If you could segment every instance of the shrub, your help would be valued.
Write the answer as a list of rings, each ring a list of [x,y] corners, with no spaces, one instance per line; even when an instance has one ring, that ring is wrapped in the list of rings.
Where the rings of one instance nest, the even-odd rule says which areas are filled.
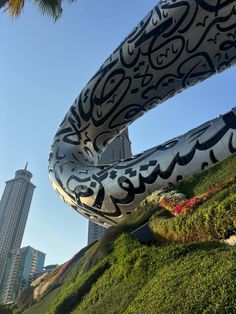
[[[169,210],[172,214],[177,215],[185,215],[192,211],[194,209],[201,204],[211,198],[216,194],[226,188],[232,184],[236,182],[236,176],[230,176],[225,182],[217,183],[208,187],[207,192],[204,193],[186,200],[186,198],[184,194],[176,192],[175,190],[169,191],[167,193],[163,193],[159,200],[159,205],[164,208]]]
[[[154,215],[151,221],[150,226],[157,239],[162,238],[162,243],[177,242],[185,243],[190,242],[204,241],[225,239],[231,235],[236,234],[236,193],[219,202],[213,200],[207,205],[202,205],[191,214],[184,216],[178,216],[171,218],[156,218]]]

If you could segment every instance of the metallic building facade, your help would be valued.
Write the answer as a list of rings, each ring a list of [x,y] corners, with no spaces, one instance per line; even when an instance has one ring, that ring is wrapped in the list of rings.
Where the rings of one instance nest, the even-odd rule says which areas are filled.
[[[234,152],[236,147],[236,108],[231,111],[165,143],[125,160],[121,160],[112,165],[104,166],[98,164],[99,158],[108,145],[125,129],[133,122],[148,111],[182,91],[202,81],[235,65],[236,61],[235,36],[236,32],[236,19],[235,0],[220,1],[198,0],[161,0],[130,33],[105,61],[84,87],[66,114],[54,137],[49,156],[49,176],[54,189],[70,206],[84,216],[97,223],[108,227],[120,222],[126,217],[152,192],[162,187],[183,179],[225,158]],[[211,103],[209,94],[209,107]]]
[[[31,203],[35,187],[35,185],[31,183],[32,173],[27,170],[27,163],[24,169],[16,171],[14,179],[6,181],[6,185],[0,202],[0,285],[1,287],[2,280],[7,259],[8,255],[12,250],[16,250],[20,248]]]
[[[129,138],[128,129],[127,129],[119,135],[108,147],[103,153],[99,161],[99,164],[109,164],[123,159],[130,158],[132,155],[131,146],[131,142]],[[105,233],[107,229],[107,228],[97,224],[89,219],[88,230],[88,245],[93,242],[101,239],[102,237]]]

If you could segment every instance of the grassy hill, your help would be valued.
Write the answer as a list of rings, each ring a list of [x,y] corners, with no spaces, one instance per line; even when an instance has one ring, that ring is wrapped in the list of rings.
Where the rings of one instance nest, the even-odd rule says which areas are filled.
[[[136,212],[130,215],[130,219],[115,227],[110,228],[102,240],[84,249],[77,254],[68,262],[34,284],[35,287],[29,287],[22,292],[15,305],[15,312],[27,314],[42,314],[46,313],[61,314],[73,313],[84,314],[132,314],[144,313],[163,314],[236,313],[236,247],[230,246],[223,241],[236,233],[236,154],[224,161],[170,188],[159,191],[153,194],[140,205]],[[141,245],[132,233],[136,228],[148,221],[153,234],[154,241]]]

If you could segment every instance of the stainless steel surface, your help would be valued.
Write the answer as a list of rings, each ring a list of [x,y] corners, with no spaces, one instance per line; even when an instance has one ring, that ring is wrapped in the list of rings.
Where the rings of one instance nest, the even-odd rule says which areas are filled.
[[[233,65],[236,60],[236,1],[196,0],[169,0],[160,2],[128,36],[123,42],[105,62],[84,88],[64,118],[54,138],[49,157],[49,174],[53,187],[66,202],[83,215],[96,222],[108,226],[118,223],[129,213],[151,192],[160,187],[187,177],[213,163],[223,159],[233,152],[236,146],[236,122],[235,109],[231,112],[207,123],[181,136],[131,159],[117,163],[112,166],[102,167],[97,165],[99,157],[107,145],[127,126],[144,113],[179,92]]]

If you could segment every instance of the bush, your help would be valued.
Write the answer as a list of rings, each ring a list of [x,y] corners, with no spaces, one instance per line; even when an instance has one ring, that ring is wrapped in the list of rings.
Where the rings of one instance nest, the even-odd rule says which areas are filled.
[[[143,224],[149,221],[150,218],[155,212],[162,213],[163,211],[158,204],[158,201],[161,195],[158,191],[153,193],[149,196],[137,207],[136,211],[127,216],[127,218],[123,222],[118,225],[110,227],[99,242],[97,248],[92,256],[88,260],[87,264],[85,266],[84,270],[87,271],[99,263],[102,259],[106,257],[112,252],[114,243],[117,238],[118,238],[120,234],[124,233],[131,232],[136,229]]]
[[[236,191],[236,185],[226,191],[221,191],[218,195],[214,197],[205,204],[203,204],[193,212],[186,216],[178,216],[171,218],[166,218],[168,219],[153,216],[153,217],[150,223],[150,227],[155,235],[157,240],[162,239],[162,243],[171,243],[175,242],[180,243],[184,243],[202,241],[208,241],[225,239],[236,233],[236,194],[229,195],[229,192],[233,190]],[[221,192],[223,195],[228,194],[227,198],[221,196]]]
[[[75,263],[69,264],[68,268],[60,278],[60,287],[51,292],[25,312],[37,314],[45,313],[82,314],[140,314],[144,313],[153,314],[197,314],[201,313],[208,314],[218,313],[223,314],[236,313],[236,248],[219,243],[219,240],[228,237],[236,232],[236,186],[235,179],[229,178],[236,167],[236,154],[202,173],[198,174],[175,186],[176,192],[186,194],[188,198],[193,198],[206,192],[210,186],[214,186],[213,193],[196,206],[190,214],[181,216],[173,216],[169,211],[162,208],[158,205],[161,196],[166,189],[154,193],[141,203],[136,212],[128,216],[128,219],[118,226],[110,228],[103,239],[95,244],[86,254]],[[162,246],[147,246],[139,244],[129,233],[151,219],[151,223],[158,244],[169,244]],[[222,183],[227,182],[222,191]],[[187,243],[196,241],[200,243]]]
[[[201,172],[190,177],[186,180],[180,182],[175,185],[175,189],[179,192],[184,193],[188,198],[199,195],[206,192],[209,186],[222,182],[226,181],[233,175],[235,175],[236,163],[236,153],[235,153],[229,157],[221,162],[216,164]]]
[[[12,314],[13,312],[13,310],[11,309],[12,308],[6,305],[0,304],[0,314]]]

